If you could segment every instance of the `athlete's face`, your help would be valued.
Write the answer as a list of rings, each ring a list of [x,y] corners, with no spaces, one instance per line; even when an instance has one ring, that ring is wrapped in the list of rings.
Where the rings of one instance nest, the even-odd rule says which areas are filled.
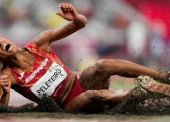
[[[17,48],[15,44],[14,44],[9,40],[5,38],[1,37],[0,38],[0,58],[3,58],[1,59],[6,58],[7,58],[13,55],[17,52]]]

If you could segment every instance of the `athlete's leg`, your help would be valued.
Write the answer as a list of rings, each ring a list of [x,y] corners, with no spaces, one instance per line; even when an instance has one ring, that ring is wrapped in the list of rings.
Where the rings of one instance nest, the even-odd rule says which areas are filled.
[[[96,100],[100,100],[104,102],[105,103],[110,103],[110,102],[114,103],[118,103],[122,102],[124,97],[128,94],[130,90],[122,90],[124,89],[120,90],[112,90],[103,89],[99,90],[94,90],[95,92],[95,98]]]
[[[75,98],[67,105],[66,105],[64,109],[70,112],[85,110],[90,110],[88,109],[92,110],[92,108],[94,109],[103,110],[106,104],[108,103],[112,103],[117,104],[121,102],[122,102],[123,98],[126,96],[129,91],[128,90],[116,91],[106,90],[102,89],[104,90],[88,90],[85,92],[81,94]]]
[[[111,75],[117,75],[126,77],[130,77],[135,78],[139,76],[140,75],[147,75],[157,79],[166,79],[167,75],[166,73],[162,72],[140,65],[124,60],[120,60],[116,59],[115,60],[111,59],[104,59],[98,61],[93,65],[87,68],[81,73],[80,78],[81,84],[84,88],[89,89],[105,89],[109,87],[109,82],[108,82]]]

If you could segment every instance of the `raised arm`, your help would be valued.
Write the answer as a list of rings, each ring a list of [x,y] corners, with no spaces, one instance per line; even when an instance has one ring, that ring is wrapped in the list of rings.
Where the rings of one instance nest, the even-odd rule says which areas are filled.
[[[0,77],[0,104],[3,104],[8,105],[9,101],[10,93],[11,83],[7,75],[3,75],[1,76]]]
[[[86,17],[79,13],[77,11],[71,4],[67,3],[61,3],[59,6],[59,7],[61,10],[61,12],[55,13],[60,16],[66,20],[70,21],[69,23],[64,26],[63,27],[51,30],[48,30],[41,33],[33,40],[34,43],[39,46],[43,49],[47,51],[49,51],[49,47],[52,42],[56,41],[68,36],[73,33],[84,27],[86,25],[87,21]]]

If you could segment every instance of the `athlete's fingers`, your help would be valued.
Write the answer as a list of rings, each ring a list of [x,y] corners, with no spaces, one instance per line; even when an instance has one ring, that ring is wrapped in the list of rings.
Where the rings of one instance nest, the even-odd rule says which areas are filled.
[[[3,81],[10,81],[10,79],[9,79],[7,75],[7,77],[5,76],[0,78],[0,82]]]
[[[2,84],[4,82],[9,82],[10,84],[10,80],[8,79],[0,79],[0,84]]]
[[[2,81],[1,81],[0,85],[3,86],[8,86],[6,85],[10,86],[11,86],[11,85],[10,81],[4,80]]]
[[[7,93],[11,92],[10,91],[10,87],[5,87],[7,86],[3,87],[3,91]]]
[[[1,82],[2,90],[3,88],[5,92],[9,92],[11,87],[11,83],[10,83],[8,79],[8,81],[6,80],[2,81]]]
[[[5,83],[9,83],[10,85],[10,80],[8,79],[3,79],[5,80],[1,80],[1,84]]]
[[[60,5],[58,6],[61,10],[63,12],[62,10],[63,6],[62,4],[58,4]]]
[[[69,4],[69,10],[70,8],[69,12],[70,12],[74,15],[78,14],[77,10],[75,8],[72,4]]]
[[[1,98],[4,93],[3,89],[0,85],[0,100]]]
[[[1,79],[0,81],[0,85],[3,85],[1,84],[5,83],[10,81],[7,79]]]
[[[69,12],[70,12],[70,4],[68,3],[66,3],[66,11]]]
[[[59,12],[58,12],[55,14],[61,17],[64,17],[63,13]]]
[[[7,81],[5,81],[1,82],[1,85],[4,86],[10,86],[11,84],[11,83]]]
[[[73,6],[70,4],[68,4],[69,11],[72,11],[73,10]]]
[[[6,75],[2,75],[1,77],[0,75],[0,79],[5,79],[9,77]]]
[[[66,12],[69,12],[69,4],[67,3],[65,3],[65,8]]]
[[[67,12],[66,8],[66,4],[64,3],[62,3],[60,9],[61,7],[62,12],[65,13]]]

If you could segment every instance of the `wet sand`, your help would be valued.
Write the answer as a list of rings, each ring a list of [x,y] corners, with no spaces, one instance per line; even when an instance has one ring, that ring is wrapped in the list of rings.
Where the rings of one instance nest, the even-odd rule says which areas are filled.
[[[39,117],[38,118],[38,114],[37,114],[37,118],[33,118],[26,116],[28,117],[17,118],[19,117],[12,117],[6,116],[2,117],[1,115],[0,120],[0,122],[168,122],[170,119],[170,117],[168,116],[126,116],[118,115],[114,116],[100,115],[88,115],[88,118],[83,118],[81,114],[77,119],[77,115],[73,117],[73,116],[69,118],[68,119],[66,114],[65,116],[66,118],[59,119],[53,118],[41,117],[43,118]]]
[[[100,114],[72,114],[60,112],[46,113],[48,112],[31,112],[27,113],[0,113],[0,122],[165,122],[170,120],[170,116],[162,115],[147,115],[143,116],[131,115],[123,115],[119,114],[114,115]],[[12,106],[19,106],[23,105],[27,103],[32,103],[32,101],[28,100],[12,90],[11,91],[11,97],[9,105]]]

